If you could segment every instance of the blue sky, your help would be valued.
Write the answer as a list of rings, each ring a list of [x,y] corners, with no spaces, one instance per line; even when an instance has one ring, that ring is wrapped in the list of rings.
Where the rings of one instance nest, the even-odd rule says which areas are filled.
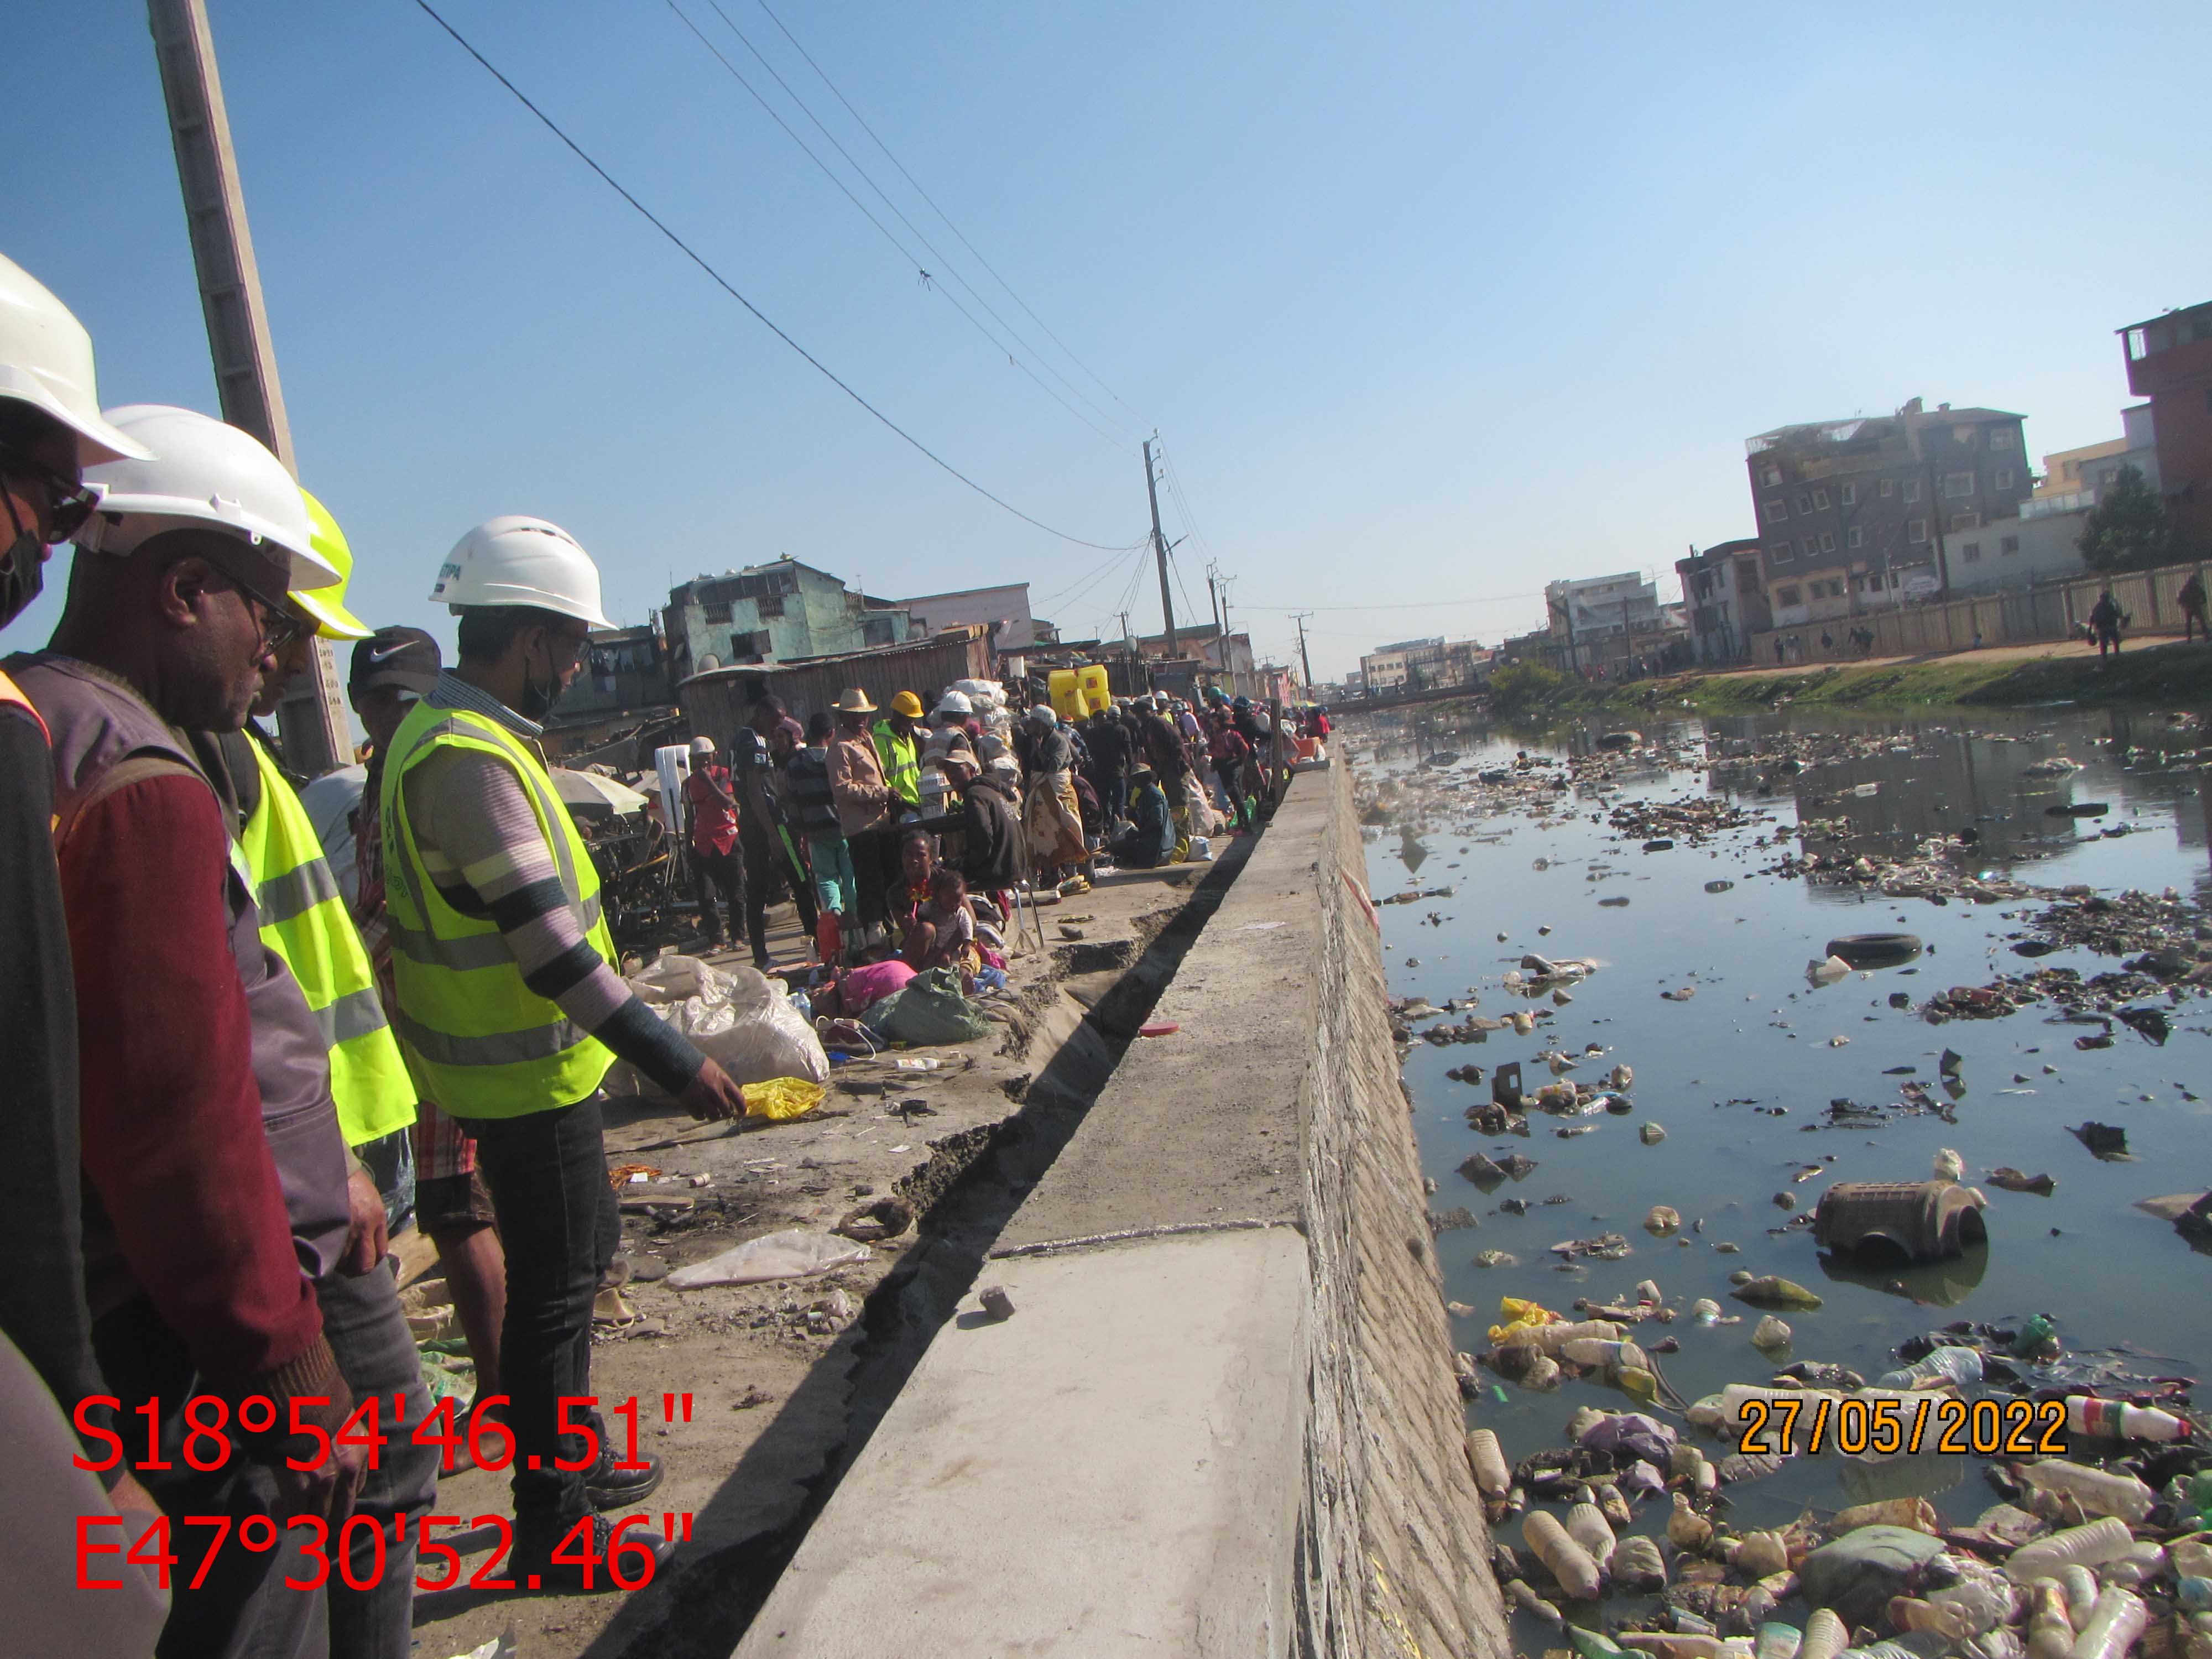
[[[1132,546],[1148,526],[1136,438],[1158,428],[1184,487],[1161,504],[1194,611],[1209,556],[1236,577],[1234,614],[1266,654],[1292,649],[1290,606],[1312,606],[1314,668],[1330,676],[1382,640],[1534,627],[1547,578],[1651,567],[1751,529],[1741,440],[1780,422],[1887,410],[1911,396],[2024,411],[2033,453],[2116,436],[2125,389],[2115,326],[2212,296],[2212,233],[2179,159],[2202,151],[2159,67],[2212,61],[2212,11],[2197,3],[2076,7],[1368,6],[1128,7],[772,1],[781,17],[989,261],[1121,402],[1061,355],[903,182],[752,0],[720,4],[944,254],[1038,348],[1022,360],[1073,381],[1111,416],[1115,444],[1079,423],[963,321],[941,289],[977,309],[933,255],[928,287],[659,0],[443,0],[441,11],[769,316],[917,438],[1022,510],[1087,540]],[[965,490],[846,400],[612,195],[411,3],[209,0],[302,477],[339,515],[362,562],[353,604],[366,618],[447,627],[422,600],[443,553],[476,520],[507,511],[557,520],[599,557],[614,617],[641,621],[675,580],[789,553],[892,595],[1027,578],[1040,613],[1087,635],[1129,594],[1134,624],[1158,628],[1158,585],[1133,560],[1055,541]],[[0,157],[8,252],[62,295],[94,333],[106,401],[216,402],[144,11],[131,0],[80,0],[15,21],[10,55],[75,108],[25,114]],[[845,168],[704,0],[678,3],[841,173]],[[51,593],[9,639],[34,644],[57,612]]]

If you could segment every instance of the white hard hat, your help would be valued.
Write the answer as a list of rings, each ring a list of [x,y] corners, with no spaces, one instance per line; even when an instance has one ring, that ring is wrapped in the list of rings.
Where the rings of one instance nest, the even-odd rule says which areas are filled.
[[[276,456],[252,434],[197,411],[165,405],[137,404],[111,409],[105,416],[125,436],[141,444],[156,459],[119,459],[86,469],[86,482],[100,489],[99,507],[75,538],[79,547],[95,552],[127,555],[155,534],[187,526],[213,529],[246,541],[289,565],[288,586],[295,590],[331,586],[341,580],[340,572],[315,548],[313,525],[301,490]]]
[[[936,712],[940,714],[952,714],[968,715],[973,714],[973,703],[967,695],[956,690],[949,690],[941,696]]]
[[[88,466],[122,459],[150,459],[149,450],[101,416],[97,395],[92,343],[86,330],[55,295],[4,255],[0,255],[0,396],[32,405],[76,434],[80,465]]]
[[[601,581],[597,565],[570,534],[546,520],[522,515],[506,515],[485,521],[461,537],[441,567],[429,599],[454,608],[527,606],[583,621],[593,628],[612,628],[601,609]]]
[[[715,753],[715,744],[711,737],[702,734],[693,737],[690,745],[690,751],[694,756]]]

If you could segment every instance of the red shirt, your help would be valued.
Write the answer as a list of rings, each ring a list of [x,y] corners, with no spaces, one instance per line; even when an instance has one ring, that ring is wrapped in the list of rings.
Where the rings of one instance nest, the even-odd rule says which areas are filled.
[[[696,766],[684,784],[684,794],[691,813],[691,846],[702,854],[727,854],[736,846],[739,832],[735,805],[726,805],[708,789],[708,780],[734,801],[729,769],[720,765]]]

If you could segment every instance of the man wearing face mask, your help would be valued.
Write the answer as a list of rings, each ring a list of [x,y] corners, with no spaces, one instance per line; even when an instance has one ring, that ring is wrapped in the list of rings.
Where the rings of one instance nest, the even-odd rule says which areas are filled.
[[[37,1535],[0,1559],[0,1604],[14,1610],[10,1635],[30,1650],[147,1650],[159,1629],[167,1601],[151,1582],[78,1591],[64,1560],[75,1516],[100,1517],[103,1482],[133,1539],[153,1520],[154,1501],[121,1465],[98,1477],[73,1468],[69,1421],[84,1398],[106,1393],[94,1352],[82,1261],[76,1009],[66,926],[51,836],[53,781],[46,728],[25,693],[0,672],[0,1076],[9,1081],[0,1111],[0,1210],[15,1222],[22,1257],[0,1282],[0,1441],[10,1445],[24,1492],[43,1490],[38,1507],[17,1518]],[[146,452],[99,414],[90,337],[57,297],[0,255],[0,628],[11,622],[40,591],[49,547],[68,540],[89,514],[82,467]]]
[[[605,1556],[612,1528],[596,1511],[630,1506],[658,1486],[660,1468],[617,1469],[618,1450],[592,1413],[601,1454],[590,1464],[578,1413],[560,1401],[588,1394],[592,1302],[619,1239],[619,1214],[605,1164],[599,1084],[619,1056],[704,1120],[738,1117],[744,1109],[738,1085],[639,1000],[620,977],[588,848],[576,831],[535,746],[544,718],[579,671],[589,630],[604,626],[598,567],[570,535],[543,520],[509,515],[471,530],[448,555],[430,598],[458,615],[459,660],[394,732],[379,781],[386,902],[398,1007],[394,1026],[422,1091],[474,1136],[508,1261],[501,1370],[514,1441],[514,1577],[549,1591],[611,1588],[607,1571],[584,1568],[581,1555]]]

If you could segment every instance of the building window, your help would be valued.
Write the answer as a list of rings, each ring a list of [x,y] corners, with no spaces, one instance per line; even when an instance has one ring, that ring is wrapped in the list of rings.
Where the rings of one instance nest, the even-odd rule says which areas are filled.
[[[2008,489],[2013,487],[2014,477],[2012,470],[2008,467],[2000,467],[1993,470],[1991,481],[1993,489],[2000,490]]]
[[[1778,497],[1765,501],[1764,509],[1768,523],[1785,522],[1789,516],[1789,510],[1786,501]]]
[[[2142,328],[2133,328],[2127,331],[2125,336],[2127,353],[2130,361],[2139,361],[2148,354],[2145,330]]]
[[[1845,544],[1848,549],[1859,549],[1863,544],[1863,530],[1858,526],[1852,526],[1847,531]]]
[[[1913,519],[1907,521],[1906,532],[1908,543],[1917,544],[1923,543],[1928,539],[1927,526],[1925,519]]]
[[[1816,538],[1808,537],[1803,541],[1802,549],[1804,556],[1809,559],[1816,556],[1820,550]]]
[[[1905,480],[1904,483],[1903,501],[1907,503],[1917,502],[1920,498],[1920,480],[1917,477]]]
[[[1826,489],[1815,489],[1813,493],[1814,504],[1816,509],[1826,510],[1831,506],[1828,493]]]
[[[703,619],[709,623],[727,623],[732,620],[732,605],[729,601],[709,602],[703,606]]]
[[[1981,521],[1979,514],[1968,512],[1953,514],[1948,528],[1954,532],[1978,528]]]
[[[1841,504],[1845,507],[1854,506],[1856,502],[1856,489],[1855,483],[1846,483],[1839,487],[1839,497]]]
[[[1793,586],[1775,589],[1775,600],[1778,606],[1787,607],[1797,605],[1801,602],[1800,590]]]
[[[1880,481],[1880,496],[1883,499],[1889,499],[1893,496],[1895,490],[1895,480],[1885,478]]]
[[[782,594],[764,594],[756,601],[757,614],[763,620],[782,617],[785,614],[785,605]]]
[[[1798,512],[1802,514],[1809,514],[1814,510],[1812,495],[1808,492],[1802,492],[1798,495],[1796,504]]]
[[[2015,447],[2015,433],[2014,428],[2002,427],[1990,429],[1989,435],[1989,445],[1991,449],[2008,449]]]
[[[1794,556],[1792,543],[1784,542],[1770,545],[1767,550],[1769,558],[1776,563],[1790,562]]]
[[[1942,484],[1942,495],[1947,498],[1971,497],[1975,492],[1975,480],[1972,471],[1946,474]]]
[[[1961,544],[1961,556],[1966,562],[1978,562],[1981,556],[1981,544],[1978,542],[1971,542]]]
[[[1832,553],[1836,548],[1835,538],[1832,532],[1822,532],[1820,538],[1820,550],[1822,553]]]
[[[2001,538],[2000,550],[2002,556],[2017,555],[2021,550],[2019,536],[2008,535]]]
[[[1783,482],[1783,471],[1778,466],[1768,465],[1761,470],[1760,480],[1762,487],[1772,488],[1780,486]]]

